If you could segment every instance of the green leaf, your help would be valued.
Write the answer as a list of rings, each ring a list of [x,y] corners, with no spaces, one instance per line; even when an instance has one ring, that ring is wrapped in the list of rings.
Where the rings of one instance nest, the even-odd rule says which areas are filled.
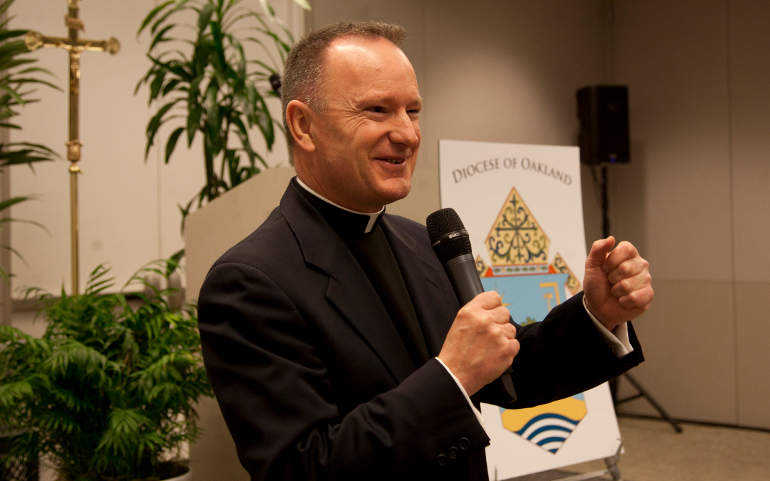
[[[204,161],[206,177],[207,182],[202,191],[206,196],[207,200],[210,200],[216,197],[216,187],[217,180],[214,168],[215,147],[212,144],[212,139],[208,136],[204,136]],[[200,202],[201,198],[199,198],[199,206]]]
[[[230,43],[235,49],[237,53],[237,73],[235,76],[235,78],[239,79],[241,83],[245,83],[245,79],[247,78],[247,62],[245,53],[242,45],[238,39],[232,35],[228,34],[226,37]]]
[[[16,57],[5,62],[0,65],[5,71],[12,69],[21,65],[32,64],[36,62],[36,58],[26,57]],[[12,75],[4,75],[1,79],[6,80],[13,77]],[[53,76],[51,72],[46,69],[39,68],[47,74]]]
[[[29,51],[24,40],[16,40],[1,44],[0,45],[0,62],[4,62],[18,55],[22,55],[28,53]]]
[[[12,38],[25,36],[28,30],[24,29],[17,29],[13,30],[3,30],[5,31],[0,30],[0,41],[5,41]]]
[[[166,83],[163,87],[161,92],[163,96],[167,95],[172,91],[179,85],[181,84],[181,79],[175,78]]]
[[[10,97],[16,100],[19,104],[23,104],[26,103],[25,99],[20,95],[16,92],[16,90],[9,87],[5,85],[0,85],[0,90],[7,92]]]
[[[167,70],[158,70],[150,84],[150,92],[148,102],[148,106],[156,99],[157,99],[163,85],[165,77]]]
[[[15,0],[6,0],[1,3],[0,4],[0,14],[2,14],[6,12],[13,2]]]
[[[268,76],[269,78],[269,74],[277,73],[279,72],[272,67],[259,60],[252,60],[248,62],[251,63],[258,65],[264,69],[266,72],[267,70],[268,75],[262,74],[266,79]],[[253,72],[248,75],[257,75],[261,74],[260,72]]]
[[[54,84],[46,80],[41,79],[37,78],[16,78],[12,83],[16,84],[17,88],[23,85],[30,84],[40,85],[44,85],[52,88],[57,90],[61,90],[61,88]],[[23,94],[29,93],[28,91]]]
[[[200,125],[200,121],[203,113],[203,108],[196,102],[191,105],[188,102],[188,116],[186,128],[187,135],[187,139],[188,147],[192,145],[195,135],[198,130]]]
[[[160,69],[167,70],[185,80],[188,80],[192,78],[191,74],[185,67],[185,63],[181,62],[178,60],[173,60],[166,62],[161,61],[159,58],[153,57],[150,55],[146,55],[153,63],[156,67]]]
[[[205,74],[206,69],[210,64],[209,58],[214,47],[213,43],[209,38],[204,38],[199,41],[194,50],[191,64],[195,79],[202,78]]]
[[[226,84],[226,70],[228,66],[223,42],[223,38],[220,25],[216,24],[212,24],[212,32],[213,46],[211,54],[209,56],[214,75],[220,84]]]
[[[174,8],[168,10],[164,13],[156,20],[154,22],[150,28],[150,32],[153,34],[161,27],[170,16],[179,11],[184,10],[189,0],[177,0]]]
[[[228,169],[228,175],[230,179],[230,183],[233,188],[240,183],[241,179],[239,173],[238,165],[240,160],[235,151],[231,149],[227,149],[225,152],[225,157],[224,161],[226,162]]]
[[[168,141],[166,145],[164,163],[168,164],[171,156],[176,146],[178,140],[181,134],[185,131],[185,127],[180,127],[175,129],[169,137]]]
[[[30,200],[34,198],[33,196],[16,196],[0,201],[0,211],[6,210],[12,206]]]
[[[212,133],[218,131],[221,122],[220,111],[220,106],[217,100],[217,95],[219,91],[219,83],[216,78],[212,78],[209,84],[206,91],[205,108],[208,126],[212,129]]]
[[[184,234],[185,222],[186,218],[190,213],[195,197],[194,197],[184,206],[178,204],[177,206],[179,209],[182,217],[181,224],[181,233]]]
[[[255,117],[256,124],[259,128],[264,138],[268,148],[268,150],[271,150],[275,140],[275,132],[273,126],[272,118],[267,105],[262,97],[254,88],[254,92],[249,93],[255,95],[256,104],[254,112],[255,112]]]
[[[176,0],[167,0],[154,8],[149,12],[142,22],[137,32],[137,37],[143,31],[156,16],[160,12],[172,4],[176,2]]]
[[[5,166],[28,164],[32,169],[32,164],[43,161],[51,161],[60,155],[47,147],[39,144],[23,142],[12,142],[14,143],[0,144],[0,167],[7,167]]]
[[[254,43],[258,45],[265,54],[270,60],[275,67],[268,67],[272,71],[278,71],[279,67],[278,68],[279,62],[275,58],[271,49],[266,45],[264,41],[256,37],[248,37],[244,40]],[[258,61],[254,61],[255,63]]]
[[[147,159],[150,149],[153,145],[155,136],[159,128],[164,122],[163,116],[182,99],[176,99],[167,103],[159,109],[157,113],[151,118],[147,125],[146,132],[147,142],[145,152],[145,160]]]
[[[169,24],[163,28],[155,34],[148,49],[149,50],[153,49],[160,43],[165,42],[171,39],[163,36],[175,27],[177,25]]]
[[[212,4],[206,4],[200,11],[197,24],[198,26],[198,35],[200,36],[202,32],[206,29],[213,14],[215,10],[215,6]]]
[[[238,130],[238,136],[244,151],[247,155],[249,157],[250,163],[253,167],[255,160],[259,160],[266,169],[268,167],[263,158],[252,148],[249,137],[249,133],[242,120],[238,117],[233,117],[233,123]]]

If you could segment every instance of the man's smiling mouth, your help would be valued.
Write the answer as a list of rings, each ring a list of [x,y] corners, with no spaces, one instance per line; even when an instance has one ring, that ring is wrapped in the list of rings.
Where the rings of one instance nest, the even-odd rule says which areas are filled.
[[[405,158],[381,158],[378,160],[381,160],[391,164],[398,165],[399,165],[405,162]]]

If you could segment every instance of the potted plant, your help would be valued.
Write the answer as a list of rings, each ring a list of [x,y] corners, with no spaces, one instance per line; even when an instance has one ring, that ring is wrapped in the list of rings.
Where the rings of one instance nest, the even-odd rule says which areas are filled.
[[[59,298],[32,288],[27,294],[40,300],[48,326],[41,338],[32,337],[11,326],[0,326],[0,422],[27,433],[11,445],[11,456],[23,459],[37,452],[49,460],[65,481],[122,481],[168,479],[179,474],[180,449],[198,435],[195,406],[201,396],[210,396],[211,392],[202,363],[194,306],[189,305],[178,311],[171,309],[166,299],[170,289],[156,287],[145,279],[151,273],[167,279],[177,267],[176,259],[148,266],[134,275],[127,285],[139,285],[145,289],[131,300],[125,292],[110,293],[113,282],[105,265],[91,271],[84,294],[70,295],[62,291]]]
[[[184,206],[179,205],[182,215],[182,224],[196,202],[199,207],[268,167],[265,157],[252,145],[251,131],[258,130],[268,151],[273,149],[276,129],[282,129],[282,122],[271,114],[265,98],[279,98],[280,75],[293,40],[291,33],[280,21],[266,0],[261,0],[263,11],[255,11],[246,7],[243,0],[166,0],[151,10],[141,24],[138,33],[149,32],[151,38],[148,56],[151,62],[150,68],[138,84],[136,91],[143,85],[149,86],[149,104],[157,103],[160,107],[147,124],[145,157],[149,154],[160,128],[166,125],[175,126],[165,142],[164,161],[168,163],[180,138],[184,136],[189,149],[198,133],[202,137],[205,183],[197,194]],[[256,48],[264,54],[261,59],[248,57],[249,48]],[[310,8],[306,0],[293,0],[304,9]],[[196,19],[194,25],[185,24],[181,19]]]

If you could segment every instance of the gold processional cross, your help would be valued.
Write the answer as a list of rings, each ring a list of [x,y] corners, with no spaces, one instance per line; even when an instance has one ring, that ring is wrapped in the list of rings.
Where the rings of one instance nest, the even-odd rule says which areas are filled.
[[[70,204],[72,292],[76,296],[79,292],[79,261],[78,246],[79,242],[78,219],[78,203],[77,176],[81,171],[78,163],[81,158],[81,143],[79,139],[79,105],[80,57],[83,51],[106,51],[112,54],[116,54],[120,48],[118,40],[112,37],[101,41],[82,39],[78,37],[79,32],[84,30],[84,25],[82,20],[78,18],[80,0],[68,0],[68,12],[65,18],[65,25],[68,30],[68,38],[44,36],[36,32],[29,32],[25,39],[28,50],[33,51],[42,47],[61,48],[67,50],[69,54],[69,139],[67,143],[67,158],[70,163]]]

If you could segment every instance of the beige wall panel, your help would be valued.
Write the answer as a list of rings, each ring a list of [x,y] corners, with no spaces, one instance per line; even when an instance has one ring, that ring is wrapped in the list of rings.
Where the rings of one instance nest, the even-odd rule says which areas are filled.
[[[430,16],[423,33],[426,43],[425,72],[422,87],[426,102],[422,164],[416,178],[418,184],[437,198],[438,140],[449,139],[560,145],[576,145],[577,124],[575,92],[579,87],[600,81],[604,67],[602,61],[603,35],[601,2],[507,2],[483,1],[474,3],[472,8],[465,2],[431,2]]]
[[[217,402],[212,397],[199,402],[197,409],[200,416],[199,425],[204,431],[200,439],[191,446],[190,454],[191,466],[194,479],[203,481],[208,480],[249,481],[250,478],[238,459],[234,443],[223,418]]]
[[[657,0],[649,2],[616,1],[614,62],[616,82],[629,85],[632,150],[631,164],[616,171],[612,193],[616,231],[624,237],[642,239],[658,278],[681,279],[730,280],[732,275],[731,254],[731,200],[728,126],[728,101],[725,1],[673,2]]]
[[[408,35],[403,47],[414,66],[418,76],[418,80],[422,81],[423,70],[422,65],[424,42],[423,30],[426,12],[426,5],[430,2],[409,0],[370,0],[363,2],[359,0],[319,0],[312,3],[314,9],[309,12],[311,29],[316,29],[326,25],[342,21],[353,21],[370,20],[391,22],[399,24],[406,28]]]
[[[673,417],[726,423],[737,423],[735,375],[735,347],[732,288],[730,283],[706,281],[674,281],[657,279],[656,284],[656,299],[647,316],[634,324],[643,346],[646,361],[631,372],[653,396]],[[620,406],[619,412],[655,414],[646,400],[640,399]],[[627,384],[622,381],[623,393],[628,393]]]
[[[253,177],[190,215],[186,221],[184,237],[186,249],[186,298],[192,302],[197,301],[200,286],[213,263],[227,250],[256,229],[267,217],[278,204],[294,172],[293,168],[284,167],[269,169],[257,176]]]
[[[735,275],[737,281],[770,281],[770,250],[762,246],[770,237],[770,216],[767,211],[770,200],[770,108],[770,63],[767,56],[770,51],[770,3],[742,0],[730,2],[730,81],[733,182],[733,203],[735,254]]]
[[[770,313],[767,306],[767,300],[770,296],[770,283],[737,282],[735,291],[736,307],[737,384],[738,396],[738,423],[742,425],[770,429],[770,349],[768,349],[770,337]]]

